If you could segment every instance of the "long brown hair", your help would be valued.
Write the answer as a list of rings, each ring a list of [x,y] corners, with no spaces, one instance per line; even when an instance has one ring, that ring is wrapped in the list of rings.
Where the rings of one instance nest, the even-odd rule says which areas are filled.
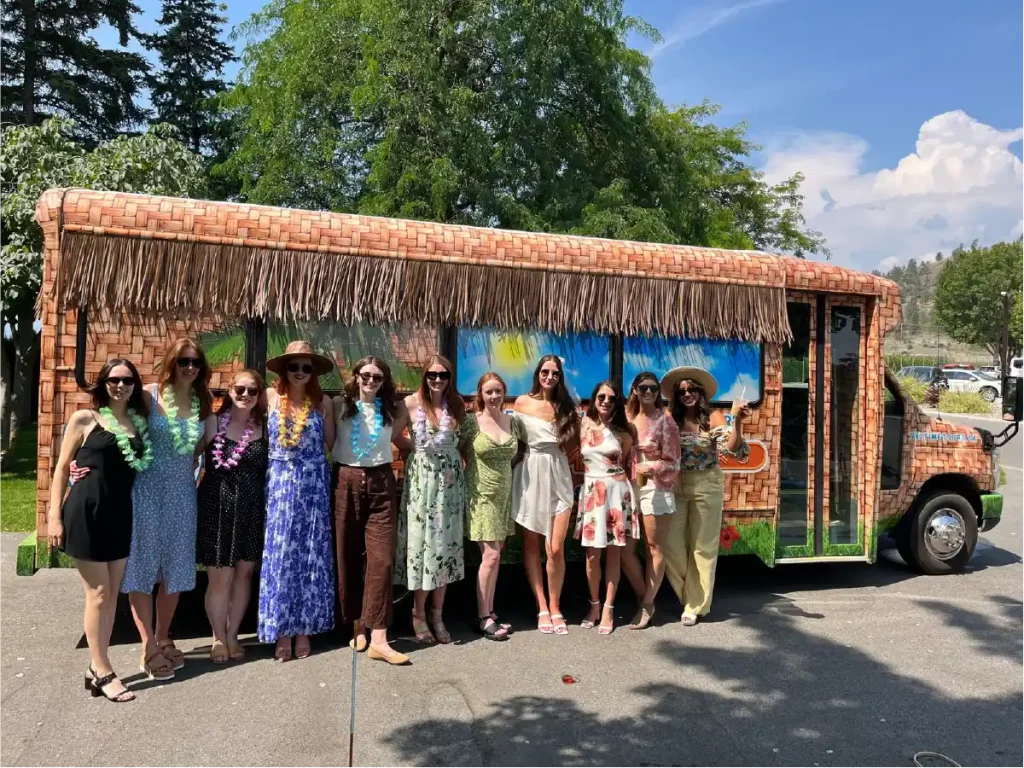
[[[109,405],[110,397],[106,387],[106,381],[112,369],[119,366],[127,367],[131,371],[134,382],[134,388],[127,401],[127,407],[133,410],[140,416],[144,418],[148,417],[149,410],[143,395],[143,383],[136,367],[131,361],[123,358],[115,358],[107,361],[100,371],[96,382],[89,390],[95,410]]]
[[[305,395],[310,398],[312,410],[320,411],[323,407],[323,393],[319,383],[319,377],[315,373],[310,376],[308,383],[305,386]],[[288,399],[288,392],[287,369],[285,369],[285,373],[279,376],[273,383],[273,387],[278,393],[280,397]]]
[[[341,416],[342,420],[351,419],[358,411],[357,403],[360,398],[358,375],[363,367],[371,364],[377,367],[382,371],[384,378],[376,396],[381,402],[381,408],[384,424],[389,425],[393,423],[397,411],[396,396],[396,391],[391,370],[388,364],[379,358],[371,355],[363,358],[356,362],[352,368],[350,381],[345,385],[342,397],[344,406],[344,410]]]
[[[698,395],[697,412],[700,431],[708,431],[710,427],[710,419],[711,409],[705,390],[699,382],[687,379],[681,379],[674,384],[672,393],[671,412],[673,418],[682,431],[687,408],[682,405],[679,399],[679,390],[682,383],[687,382],[691,388],[696,388]]]
[[[230,395],[230,391],[242,377],[250,377],[255,381],[258,391],[256,403],[252,410],[253,417],[257,422],[261,422],[266,418],[269,409],[267,400],[265,383],[263,378],[255,369],[244,369],[233,374],[228,388],[229,392],[223,399],[217,413],[222,414],[229,413],[233,406],[233,402]]]
[[[457,422],[462,420],[465,414],[465,404],[457,390],[453,364],[445,357],[440,355],[432,355],[427,361],[424,367],[419,387],[417,391],[420,404],[431,423],[437,424],[438,420],[433,408],[429,388],[427,384],[427,372],[434,364],[441,364],[449,373],[449,379],[444,395],[451,418]]]
[[[635,430],[632,424],[628,421],[624,405],[624,401],[617,382],[606,380],[597,384],[592,393],[586,411],[586,415],[589,420],[597,424],[602,424],[601,418],[596,406],[596,398],[601,388],[610,388],[614,394],[613,410],[608,425],[613,431],[635,437]]]
[[[485,409],[485,404],[483,400],[482,390],[484,385],[491,381],[496,381],[500,383],[507,398],[508,388],[506,383],[498,373],[493,371],[488,371],[483,374],[478,381],[476,392],[472,405],[475,413],[482,413]]]
[[[199,372],[192,384],[192,388],[195,392],[199,401],[199,418],[204,419],[212,413],[213,407],[213,397],[209,390],[209,383],[212,372],[201,344],[195,339],[191,337],[183,337],[174,342],[166,354],[159,369],[158,384],[161,391],[168,385],[172,385],[177,367],[177,361],[185,349],[190,347],[195,350],[200,360]]]
[[[639,394],[637,388],[644,380],[653,380],[657,386],[661,382],[655,373],[648,371],[641,371],[634,379],[631,385],[627,403],[625,407],[627,415],[631,418],[635,418],[641,410]],[[659,410],[663,409],[666,404],[661,394],[660,387],[656,387],[656,393],[655,408]]]
[[[559,372],[559,379],[554,389],[555,396],[553,402],[555,413],[559,447],[568,456],[573,449],[575,441],[578,437],[580,419],[575,402],[570,395],[565,383],[565,377],[561,359],[556,355],[549,354],[542,357],[535,368],[530,396],[535,398],[543,396],[540,380],[540,370],[546,362],[555,362]]]

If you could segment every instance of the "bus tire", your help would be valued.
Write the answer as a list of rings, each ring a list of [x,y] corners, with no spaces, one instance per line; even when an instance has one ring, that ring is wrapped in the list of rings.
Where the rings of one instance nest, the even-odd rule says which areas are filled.
[[[900,553],[909,565],[922,573],[936,575],[961,572],[972,557],[977,542],[978,530],[977,514],[968,500],[959,494],[948,492],[940,493],[924,499],[908,516],[904,530],[897,537],[897,543]]]

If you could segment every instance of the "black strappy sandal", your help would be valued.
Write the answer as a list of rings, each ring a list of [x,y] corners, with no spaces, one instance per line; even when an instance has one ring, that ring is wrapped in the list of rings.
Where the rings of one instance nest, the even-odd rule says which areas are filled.
[[[94,678],[89,687],[91,694],[94,698],[101,696],[112,702],[119,703],[123,703],[135,700],[137,696],[128,688],[113,696],[109,695],[102,689],[118,679],[116,672],[112,672],[101,678]]]
[[[509,636],[508,631],[502,627],[489,615],[487,616],[479,617],[477,622],[474,628],[476,633],[482,636],[486,639],[494,641],[506,641]],[[486,624],[483,622],[491,622]]]

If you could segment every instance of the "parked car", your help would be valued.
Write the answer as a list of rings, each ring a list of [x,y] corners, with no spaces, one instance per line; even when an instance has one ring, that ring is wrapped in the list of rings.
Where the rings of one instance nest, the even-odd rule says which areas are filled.
[[[1020,378],[1024,375],[1024,360],[1020,357],[1015,357],[1011,359],[1009,369],[1009,376]]]
[[[1001,373],[999,367],[995,365],[988,365],[986,366],[980,366],[979,370],[988,374],[993,375],[999,378]]]
[[[938,367],[932,366],[905,366],[899,370],[899,377],[910,377],[927,384],[937,382],[940,387],[948,389],[948,382],[944,371]]]
[[[948,364],[945,364],[941,367],[945,370],[974,370],[975,367],[971,364],[961,364],[952,363]]]
[[[988,402],[994,402],[1001,394],[1001,382],[998,377],[979,371],[952,369],[948,369],[943,372],[948,380],[950,392],[977,392]]]

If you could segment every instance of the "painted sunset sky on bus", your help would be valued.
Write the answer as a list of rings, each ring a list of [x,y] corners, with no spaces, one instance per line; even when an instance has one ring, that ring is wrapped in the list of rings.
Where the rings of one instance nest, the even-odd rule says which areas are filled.
[[[478,379],[484,372],[495,370],[506,380],[510,397],[529,392],[536,363],[544,354],[557,354],[562,360],[570,393],[577,399],[588,398],[598,382],[608,377],[610,361],[608,336],[591,333],[561,335],[544,332],[503,332],[484,329],[460,329],[458,336],[457,381],[459,391],[467,395],[475,392]],[[725,402],[741,395],[750,402],[759,398],[761,387],[761,350],[758,344],[732,340],[627,337],[624,341],[623,383],[626,388],[641,370],[651,370],[660,376],[673,367],[684,365],[700,367],[710,372],[719,383],[719,393],[714,400]]]

